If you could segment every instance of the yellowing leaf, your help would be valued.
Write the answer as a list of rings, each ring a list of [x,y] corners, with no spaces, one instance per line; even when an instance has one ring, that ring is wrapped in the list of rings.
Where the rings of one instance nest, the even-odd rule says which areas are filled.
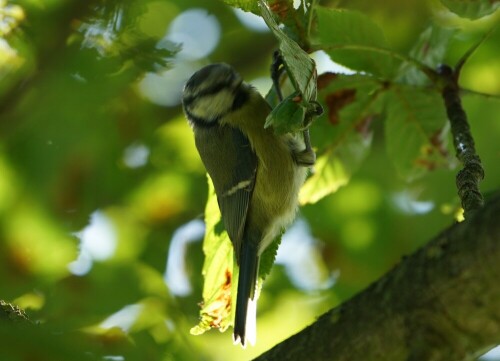
[[[205,222],[206,226],[205,237],[203,243],[203,249],[205,256],[205,260],[202,273],[204,277],[203,298],[202,308],[200,312],[201,319],[199,324],[190,330],[191,334],[195,335],[199,335],[212,328],[217,328],[224,332],[232,323],[231,311],[232,312],[231,288],[233,285],[232,279],[233,269],[233,248],[230,240],[222,225],[221,217],[213,185],[209,177],[209,194],[205,211]]]

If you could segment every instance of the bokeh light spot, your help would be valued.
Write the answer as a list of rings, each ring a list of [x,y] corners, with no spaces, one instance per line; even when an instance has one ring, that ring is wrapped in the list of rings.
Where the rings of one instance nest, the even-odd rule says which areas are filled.
[[[194,66],[186,62],[175,63],[173,68],[158,74],[156,73],[148,73],[139,84],[139,90],[147,99],[156,104],[170,107],[179,105],[181,101],[182,91],[184,85],[188,79],[196,69]]]
[[[246,12],[238,8],[234,8],[233,10],[238,19],[244,26],[253,31],[260,32],[268,32],[270,31],[262,17],[260,17],[250,12]]]
[[[214,50],[218,43],[220,38],[220,26],[216,17],[207,13],[205,9],[191,9],[182,13],[173,20],[166,38],[172,42],[182,44],[182,49],[177,55],[177,59],[192,60],[196,60],[207,56]]]
[[[110,219],[102,211],[96,211],[91,215],[89,224],[81,231],[74,234],[81,240],[80,249],[80,253],[77,259],[68,265],[69,271],[76,275],[83,275],[90,271],[93,261],[102,261],[108,259],[114,255],[117,243],[117,236],[115,228]]]
[[[145,165],[147,163],[150,152],[149,148],[143,144],[139,143],[134,143],[125,149],[123,157],[123,160],[126,166],[130,168],[138,168]]]
[[[192,291],[186,270],[186,261],[185,263],[187,248],[188,244],[202,240],[205,230],[205,226],[203,221],[199,220],[194,220],[183,225],[176,230],[171,240],[167,263],[164,278],[165,282],[169,287],[171,293],[178,296],[188,296]]]

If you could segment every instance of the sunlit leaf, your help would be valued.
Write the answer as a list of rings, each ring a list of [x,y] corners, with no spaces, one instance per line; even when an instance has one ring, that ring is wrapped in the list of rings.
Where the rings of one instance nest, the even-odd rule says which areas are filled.
[[[205,219],[206,227],[203,248],[205,259],[202,272],[204,277],[203,292],[203,300],[200,312],[200,322],[189,331],[194,335],[200,335],[212,328],[216,328],[223,332],[233,324],[234,312],[232,305],[236,305],[237,283],[239,269],[234,259],[234,252],[232,244],[224,228],[213,185],[208,176],[209,194],[205,210]],[[281,237],[278,237],[266,250],[261,257],[259,272],[259,286],[263,280],[270,272],[274,262]]]
[[[315,203],[327,195],[334,192],[339,188],[347,184],[350,177],[342,161],[336,157],[331,152],[318,158],[315,167],[315,172],[312,177],[310,177],[300,191],[299,199],[301,204]]]
[[[441,0],[441,4],[442,3],[451,11],[455,13],[461,17],[471,19],[477,19],[491,14],[495,12],[500,6],[500,2],[496,1],[486,0]]]
[[[7,2],[3,0],[0,4],[0,36],[3,37],[7,35],[12,31],[17,28],[20,24],[25,18],[25,13],[22,7],[18,5],[14,4],[4,4]]]
[[[397,68],[394,58],[385,53],[389,48],[381,29],[367,16],[354,11],[346,10],[331,9],[317,6],[316,11],[318,18],[318,31],[317,35],[319,42],[318,47],[326,51],[334,61],[351,69],[371,73],[386,78],[391,78]],[[376,51],[379,49],[383,51]]]
[[[190,332],[195,335],[199,335],[212,328],[217,328],[224,332],[232,323],[232,296],[235,282],[233,282],[233,248],[231,242],[223,225],[214,189],[209,176],[209,196],[206,204],[205,213],[205,222],[206,226],[205,237],[203,241],[203,249],[205,256],[205,260],[203,268],[204,283],[203,290],[203,300],[202,307],[200,311],[200,321],[198,325],[192,328]]]
[[[311,135],[313,142],[318,148],[319,157],[314,168],[314,174],[307,180],[300,193],[300,204],[314,203],[329,194],[334,192],[340,187],[347,184],[351,176],[359,167],[369,151],[372,138],[371,122],[379,111],[378,90],[381,86],[374,78],[361,75],[346,75],[324,74],[319,78],[320,88],[320,99],[324,105],[325,115],[319,118],[311,127]]]
[[[431,91],[424,92],[411,87],[393,86],[386,95],[385,102],[386,109],[385,134],[387,150],[400,174],[406,179],[414,179],[434,169],[449,165],[450,157],[447,147],[447,119],[442,100],[439,93]]]
[[[342,186],[346,185],[354,173],[359,167],[368,154],[371,145],[372,135],[363,135],[352,132],[346,136],[346,137],[338,146],[330,149],[326,153],[319,157],[314,168],[314,173],[306,182],[302,188],[299,195],[299,200],[301,204],[315,203],[324,197],[335,192]]]

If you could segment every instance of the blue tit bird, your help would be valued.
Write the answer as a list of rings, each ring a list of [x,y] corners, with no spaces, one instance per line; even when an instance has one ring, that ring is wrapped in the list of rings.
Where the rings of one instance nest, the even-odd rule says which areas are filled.
[[[235,344],[246,345],[247,340],[254,345],[256,337],[255,333],[256,313],[252,308],[255,301],[259,262],[262,253],[282,231],[294,220],[298,206],[298,192],[306,178],[307,168],[314,163],[314,153],[305,151],[304,139],[292,134],[276,135],[271,128],[263,128],[271,108],[257,90],[243,81],[240,75],[229,65],[220,63],[209,65],[194,73],[184,87],[182,102],[185,114],[194,132],[195,143],[202,161],[213,183],[224,225],[231,240],[239,270],[233,339]]]

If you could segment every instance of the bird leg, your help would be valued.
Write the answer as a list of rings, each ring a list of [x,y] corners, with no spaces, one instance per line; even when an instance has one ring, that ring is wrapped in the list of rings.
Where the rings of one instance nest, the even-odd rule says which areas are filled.
[[[316,160],[316,155],[311,144],[309,128],[314,118],[322,114],[323,110],[322,106],[316,101],[311,101],[306,112],[304,120],[303,141],[304,139],[305,150],[294,152],[294,158],[297,164],[302,166],[309,167],[314,165]],[[286,71],[283,58],[278,49],[273,54],[273,60],[270,69],[272,82],[279,101],[283,101],[283,96],[280,85],[280,78],[284,71]]]

